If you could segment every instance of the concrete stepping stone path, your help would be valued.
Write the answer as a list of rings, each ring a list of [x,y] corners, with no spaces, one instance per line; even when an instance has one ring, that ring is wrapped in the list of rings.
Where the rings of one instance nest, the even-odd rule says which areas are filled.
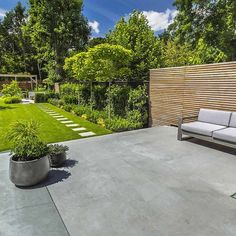
[[[82,132],[84,133],[79,133],[79,135],[83,137],[87,137],[97,135],[93,132]]]
[[[64,118],[64,116],[60,115],[53,115],[53,118]]]
[[[70,127],[78,127],[80,125],[78,124],[68,124],[65,126]]]
[[[69,120],[67,121],[59,121],[64,124],[72,123],[74,122]]]
[[[90,131],[88,132],[80,132],[82,131],[86,131],[86,128],[84,127],[79,127],[80,125],[75,123],[62,115],[48,108],[43,108],[41,107],[42,110],[53,117],[54,118],[61,123],[66,125],[66,127],[68,127],[72,129],[74,131],[79,133],[77,134],[81,136],[82,137],[86,137],[93,136],[97,135],[95,133]]]
[[[71,130],[76,131],[83,131],[87,129],[83,127],[79,127],[81,128],[74,128]]]
[[[69,119],[67,118],[59,118],[55,120],[61,121],[65,121]]]

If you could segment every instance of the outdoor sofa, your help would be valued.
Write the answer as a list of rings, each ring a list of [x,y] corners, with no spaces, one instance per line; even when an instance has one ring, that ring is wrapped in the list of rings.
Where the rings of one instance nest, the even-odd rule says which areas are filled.
[[[179,118],[178,135],[178,140],[183,141],[183,135],[188,135],[188,136],[212,142],[231,147],[236,148],[236,112],[225,111],[219,110],[204,109],[200,109],[198,116],[190,117],[183,117]],[[195,119],[197,118],[197,121],[187,123],[183,123],[189,119]]]

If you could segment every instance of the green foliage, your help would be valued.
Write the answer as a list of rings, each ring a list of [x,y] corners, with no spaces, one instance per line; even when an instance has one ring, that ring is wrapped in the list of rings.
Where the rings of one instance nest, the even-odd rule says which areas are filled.
[[[11,152],[15,160],[20,161],[28,161],[38,159],[47,155],[48,153],[48,148],[46,144],[42,142],[38,135],[38,130],[39,126],[37,122],[33,121],[25,122],[19,122],[19,121],[11,125],[11,127],[6,135],[6,139],[12,144]]]
[[[125,86],[113,85],[110,88],[110,92],[108,88],[107,92],[107,96],[109,100],[108,103],[110,103],[111,114],[115,114],[113,115],[118,116],[124,117],[127,112],[127,103],[129,95],[130,89],[130,87],[129,86]],[[109,96],[110,93],[110,98]],[[109,104],[108,105],[109,107]]]
[[[147,90],[146,86],[139,86],[135,89],[131,89],[129,93],[128,104],[128,119],[131,121],[139,122],[141,125],[141,126],[148,123],[148,110],[147,112],[148,104],[148,99]]]
[[[49,99],[56,99],[54,98],[58,99],[59,97],[59,95],[55,93],[51,92],[36,92],[35,95],[35,103],[44,103],[48,102]]]
[[[17,96],[12,96],[10,97],[5,97],[3,100],[5,104],[14,104],[22,102],[21,101],[21,97]]]
[[[90,32],[87,20],[85,18],[82,13],[83,1],[81,0],[53,0],[55,1],[47,0],[29,0],[29,16],[25,30],[31,37],[32,44],[37,48],[37,57],[44,63],[44,68],[48,74],[48,80],[55,81],[61,80],[64,74],[62,66],[63,67],[65,57],[69,55],[71,51],[79,51],[85,48]]]
[[[122,46],[127,49],[131,50],[133,52],[133,56],[130,64],[131,74],[129,78],[133,80],[148,80],[149,76],[149,69],[159,67],[159,61],[158,57],[159,53],[159,42],[153,31],[149,25],[146,17],[141,12],[135,11],[129,16],[129,18],[127,21],[123,18],[116,24],[115,29],[108,33],[107,38],[108,42],[112,44],[117,44]]]
[[[118,78],[122,78],[124,79],[128,77],[131,73],[129,67],[129,63],[132,57],[131,51],[124,48],[118,45],[101,44],[89,49],[88,48],[88,52],[82,52],[75,55],[65,60],[65,64],[64,68],[68,73],[72,77],[77,79],[81,81],[110,81],[114,80]]]
[[[235,60],[236,58],[236,2],[232,0],[224,0],[226,1],[219,0],[215,1],[209,0],[202,1],[190,0],[186,1],[182,0],[176,0],[175,3],[178,13],[173,24],[168,28],[168,39],[177,41],[177,43],[183,45],[188,44],[192,46],[191,50],[196,50],[198,60],[195,64],[218,62],[228,60]]]
[[[68,146],[64,145],[54,144],[52,145],[48,145],[49,151],[49,156],[52,156],[57,155],[62,153],[66,153],[69,149]]]
[[[107,42],[106,38],[105,38],[97,37],[99,38],[94,38],[90,39],[88,43],[88,47],[91,47],[89,48],[93,47],[98,46],[96,45],[107,43]]]
[[[0,73],[10,73],[29,72],[35,74],[37,71],[37,63],[34,57],[35,50],[32,46],[29,36],[24,33],[22,29],[26,24],[27,18],[25,7],[24,8],[19,1],[14,9],[6,13],[6,14],[2,21],[0,21],[0,49],[1,53],[0,58]]]
[[[14,79],[10,84],[3,84],[3,90],[2,88],[1,92],[4,96],[5,97],[9,97],[13,96],[22,97],[22,92],[18,84]]]

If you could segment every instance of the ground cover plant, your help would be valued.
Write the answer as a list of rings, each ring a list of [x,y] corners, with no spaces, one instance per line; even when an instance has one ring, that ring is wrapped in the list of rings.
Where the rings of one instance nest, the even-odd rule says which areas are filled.
[[[40,104],[30,104],[26,105],[20,104],[6,104],[0,100],[0,151],[7,150],[10,148],[10,142],[5,139],[5,136],[11,124],[17,121],[24,121],[35,120],[40,124],[39,129],[39,136],[43,141],[47,143],[58,142],[68,140],[77,139],[81,138],[78,133],[73,131],[40,109]],[[96,125],[88,121],[78,117],[59,108],[57,108],[49,104],[45,104],[45,106],[49,106],[53,110],[57,111],[58,113],[79,124],[84,127],[89,131],[93,131],[97,135],[102,135],[107,134],[112,132],[110,131],[102,127],[103,126]]]

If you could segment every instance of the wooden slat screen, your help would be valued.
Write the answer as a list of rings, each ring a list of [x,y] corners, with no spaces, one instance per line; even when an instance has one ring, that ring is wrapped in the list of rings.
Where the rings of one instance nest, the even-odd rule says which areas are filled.
[[[150,71],[150,125],[177,125],[178,117],[181,116],[189,116],[197,114],[200,108],[206,108],[236,111],[236,62],[229,62],[225,63],[209,64],[203,65],[168,68],[154,69]]]

